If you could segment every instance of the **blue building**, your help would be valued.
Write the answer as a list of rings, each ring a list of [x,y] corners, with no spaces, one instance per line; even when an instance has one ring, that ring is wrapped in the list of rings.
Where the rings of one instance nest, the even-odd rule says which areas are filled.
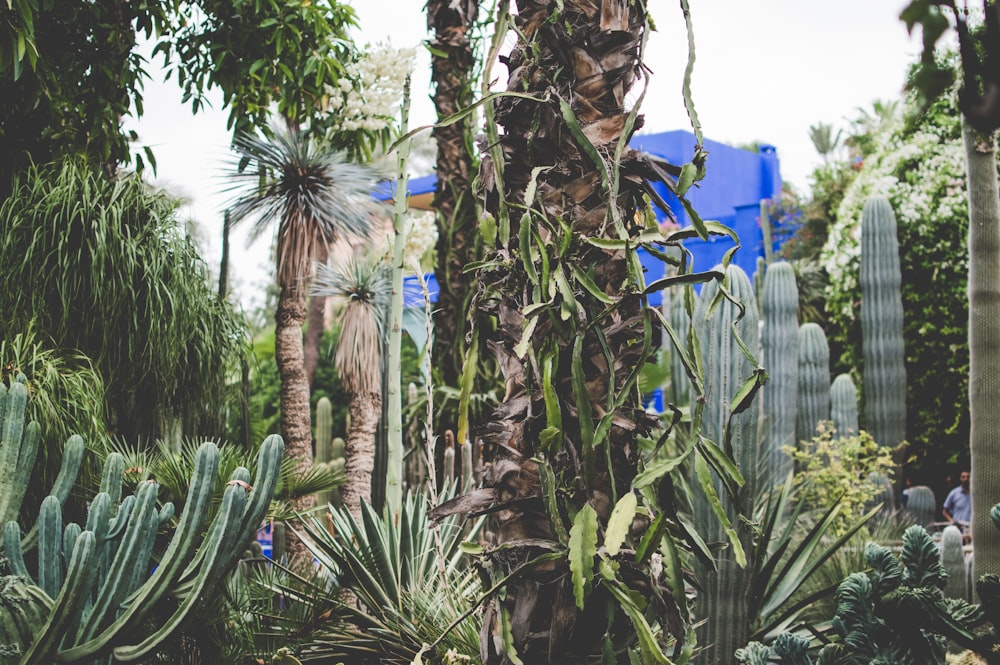
[[[749,275],[754,276],[757,258],[764,255],[764,240],[759,221],[761,199],[780,200],[782,183],[776,147],[763,144],[757,153],[705,139],[703,145],[708,154],[706,177],[687,193],[687,197],[704,220],[714,220],[734,229],[742,244],[732,260]],[[635,149],[653,154],[677,165],[687,162],[693,154],[696,141],[692,132],[679,130],[663,133],[634,136],[630,144]],[[712,236],[706,241],[694,238],[684,244],[693,256],[693,271],[710,270],[735,243],[728,237]],[[428,210],[437,182],[436,174],[409,180],[410,206]],[[657,190],[671,208],[675,221],[683,227],[691,223],[679,201],[661,184],[656,184]],[[646,283],[664,277],[665,264],[640,249],[639,255],[646,272]],[[407,306],[422,307],[423,297],[415,277],[409,277],[405,289]],[[374,194],[380,201],[393,198],[389,186],[384,186]],[[429,291],[434,299],[437,293],[437,284],[432,275],[427,275]],[[648,297],[651,305],[658,306],[662,297],[655,292]],[[667,214],[657,209],[657,219],[664,220]]]

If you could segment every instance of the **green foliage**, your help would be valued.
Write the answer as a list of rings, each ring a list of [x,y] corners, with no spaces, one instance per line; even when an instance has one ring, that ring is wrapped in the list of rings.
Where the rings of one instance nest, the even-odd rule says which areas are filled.
[[[208,269],[176,218],[176,202],[130,174],[110,182],[81,159],[68,159],[60,163],[31,169],[20,179],[16,193],[0,205],[0,281],[9,284],[32,284],[31,289],[4,289],[0,294],[0,308],[6,315],[0,326],[0,339],[12,340],[22,330],[20,322],[34,320],[36,333],[57,349],[74,349],[90,358],[105,385],[108,422],[116,433],[129,438],[158,436],[165,421],[180,419],[185,432],[218,435],[226,413],[237,399],[228,377],[246,353],[244,321],[228,303],[219,301],[210,285]]]
[[[886,195],[896,214],[902,279],[903,338],[906,351],[907,395],[906,426],[914,471],[939,476],[941,469],[967,458],[969,435],[967,399],[968,392],[967,295],[968,258],[967,254],[968,208],[965,192],[965,162],[957,113],[952,101],[942,97],[906,127],[895,121],[878,132],[875,149],[845,194],[824,253],[824,266],[829,273],[827,330],[835,355],[832,359],[838,371],[849,371],[858,377],[864,372],[856,360],[862,357],[860,325],[859,228],[863,203],[872,195]],[[917,102],[911,97],[906,100],[905,113],[913,112]],[[955,242],[941,243],[943,237],[952,238]]]
[[[0,168],[0,196],[7,193],[11,175],[33,163],[40,164],[80,151],[103,165],[110,176],[118,163],[129,163],[136,132],[122,130],[122,117],[143,115],[142,85],[148,77],[146,61],[138,52],[140,37],[155,42],[154,54],[161,55],[195,112],[204,106],[208,89],[218,87],[230,112],[229,127],[235,131],[266,130],[272,107],[296,126],[308,126],[322,135],[329,124],[329,89],[344,78],[344,65],[358,56],[347,31],[357,23],[351,6],[332,0],[301,2],[289,0],[211,0],[132,2],[121,0],[93,3],[19,0],[0,5],[0,98],[6,100],[0,112],[0,152],[11,157]],[[375,146],[389,142],[388,129],[338,132],[339,147],[368,157]],[[147,146],[135,158],[140,171],[148,160],[155,169],[155,157]]]
[[[835,533],[844,533],[857,515],[863,514],[881,488],[868,480],[871,475],[891,475],[894,468],[891,450],[880,446],[867,432],[862,431],[854,435],[840,437],[828,421],[820,423],[817,433],[811,440],[799,442],[800,447],[790,452],[796,464],[795,482],[808,506],[822,510],[828,509],[836,502],[840,503],[842,510],[835,529]]]
[[[129,663],[149,655],[176,633],[183,623],[219,595],[219,584],[235,564],[245,544],[252,538],[278,484],[283,445],[279,437],[271,437],[261,445],[253,487],[249,470],[238,467],[230,475],[213,518],[209,510],[218,480],[219,449],[209,442],[198,447],[180,519],[173,526],[166,549],[153,557],[157,530],[174,517],[173,504],[157,505],[159,483],[141,482],[135,493],[120,501],[122,483],[127,471],[119,454],[108,455],[101,491],[92,500],[85,526],[64,523],[60,505],[66,498],[56,493],[44,499],[37,523],[38,543],[33,571],[26,566],[23,551],[29,544],[30,536],[22,541],[17,521],[7,521],[3,526],[3,552],[13,571],[31,584],[38,583],[39,593],[50,602],[29,636],[14,645],[22,654],[21,665],[53,661],[58,651],[60,662],[86,662],[114,651],[116,659]],[[24,424],[27,395],[24,385],[15,382],[4,394],[3,461],[15,460],[18,474],[33,461],[31,431],[37,432],[37,423]],[[158,615],[154,629],[136,630],[153,614]],[[3,482],[5,505],[12,494],[12,482]],[[83,443],[77,439],[75,461],[78,466]],[[9,610],[9,598],[0,605]],[[0,622],[8,619],[0,610]],[[11,585],[2,584],[6,595]],[[149,574],[155,560],[156,572]]]
[[[466,536],[458,517],[448,518],[432,529],[427,517],[427,497],[408,494],[397,517],[381,516],[367,504],[362,504],[362,519],[358,521],[345,509],[332,511],[332,531],[324,521],[315,519],[305,523],[305,543],[320,565],[318,577],[303,577],[285,570],[261,571],[256,581],[257,590],[293,596],[300,602],[286,614],[275,618],[270,607],[273,596],[266,593],[248,607],[256,614],[253,627],[266,651],[269,635],[278,636],[274,643],[291,646],[300,659],[340,659],[355,663],[410,663],[418,653],[437,662],[448,662],[448,651],[460,659],[478,654],[478,632],[475,620],[465,610],[476,603],[480,588],[477,577],[467,568],[461,545],[466,537],[474,538],[479,526]],[[455,487],[445,489],[444,496],[453,496]],[[343,595],[348,588],[353,595],[352,601]],[[361,612],[353,605],[360,602]]]

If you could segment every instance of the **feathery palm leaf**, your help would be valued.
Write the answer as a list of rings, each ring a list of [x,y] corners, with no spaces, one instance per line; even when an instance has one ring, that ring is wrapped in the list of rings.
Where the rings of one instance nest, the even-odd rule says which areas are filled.
[[[231,217],[234,223],[250,218],[254,220],[251,238],[259,237],[273,222],[278,221],[277,256],[278,283],[284,286],[298,288],[310,271],[312,261],[319,247],[336,239],[358,240],[370,237],[375,227],[372,214],[374,204],[370,195],[377,178],[373,169],[348,162],[342,155],[327,150],[323,143],[298,133],[278,131],[271,139],[240,133],[233,142],[239,160],[231,175],[237,196],[231,207]]]
[[[329,297],[341,314],[341,330],[335,356],[335,363],[345,388],[354,394],[381,390],[381,363],[384,334],[391,295],[391,267],[381,255],[373,254],[366,256],[356,252],[348,258],[331,266],[319,264],[312,294]]]

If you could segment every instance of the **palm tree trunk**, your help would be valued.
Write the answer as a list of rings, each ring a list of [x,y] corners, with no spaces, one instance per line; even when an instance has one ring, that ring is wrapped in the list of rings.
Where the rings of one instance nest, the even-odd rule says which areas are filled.
[[[485,665],[554,663],[625,662],[638,629],[622,609],[630,602],[608,590],[627,588],[652,596],[642,565],[623,564],[593,588],[573,583],[581,567],[590,568],[588,553],[573,575],[567,559],[549,559],[567,543],[569,531],[600,533],[618,499],[630,493],[638,456],[637,437],[648,433],[655,421],[642,410],[634,379],[648,356],[653,325],[637,291],[637,258],[618,244],[639,234],[636,212],[643,203],[644,158],[624,147],[620,164],[610,158],[642,121],[629,116],[624,100],[642,66],[638,55],[647,23],[642,3],[595,3],[590,0],[517,0],[517,43],[504,61],[510,73],[507,89],[536,98],[505,97],[495,104],[495,122],[505,130],[481,168],[487,208],[498,221],[495,263],[477,276],[486,291],[478,304],[482,311],[497,318],[496,332],[488,342],[504,374],[507,390],[481,437],[498,455],[484,477],[485,488],[431,511],[435,518],[454,512],[492,511],[498,546],[487,553],[495,582],[517,571],[486,610],[480,654]],[[577,524],[580,514],[596,515],[590,527]],[[613,175],[619,167],[639,177],[619,179]],[[647,640],[643,658],[653,652]]]
[[[1000,450],[1000,373],[1000,250],[1000,191],[998,187],[997,162],[994,136],[980,133],[963,121],[963,136],[966,153],[970,223],[969,228],[969,333],[970,371],[969,394],[970,414],[971,488],[973,505],[972,534],[975,545],[974,579],[984,574],[1000,574],[1000,546],[989,513],[992,506],[1000,501],[1000,471],[996,463]]]
[[[378,391],[352,395],[349,407],[351,424],[345,444],[345,482],[340,490],[343,503],[360,524],[361,518],[361,502],[372,503],[372,480],[375,462],[375,437],[382,411],[382,395]]]
[[[464,266],[477,258],[477,212],[470,185],[474,165],[472,131],[474,119],[470,118],[446,126],[434,128],[433,134],[437,144],[437,170],[438,182],[434,203],[439,233],[438,238],[436,275],[440,289],[436,306],[433,357],[444,385],[458,386],[465,351],[464,332],[471,282],[463,272]],[[433,99],[439,122],[473,103],[472,76],[475,61],[470,34],[478,17],[478,0],[429,0],[426,11],[428,29],[433,31],[432,46],[432,80],[436,85]],[[453,427],[455,423],[445,424],[439,426]]]
[[[282,287],[276,311],[275,356],[280,382],[280,427],[285,446],[286,455],[296,461],[296,469],[305,472],[311,468],[313,458],[310,409],[310,392],[304,368],[302,327],[306,317],[305,297],[291,293],[288,287]],[[288,540],[289,555],[296,560],[304,560],[308,552],[300,541],[293,537]],[[315,495],[308,495],[298,499],[294,506],[299,510],[307,510],[315,505]]]
[[[304,346],[304,369],[306,374],[308,386],[312,388],[317,367],[319,362],[320,348],[325,327],[326,297],[313,294],[309,299],[308,314]],[[325,264],[328,258],[328,250],[325,244],[321,243],[315,261],[321,264]]]

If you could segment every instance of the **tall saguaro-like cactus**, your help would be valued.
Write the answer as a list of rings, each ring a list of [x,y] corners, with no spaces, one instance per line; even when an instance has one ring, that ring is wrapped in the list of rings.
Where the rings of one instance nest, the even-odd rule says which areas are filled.
[[[860,282],[862,294],[861,301],[861,314],[864,364],[863,379],[863,411],[865,428],[880,445],[894,447],[905,440],[906,406],[906,373],[904,364],[903,313],[901,291],[901,276],[896,219],[888,199],[875,197],[866,201],[862,214],[862,240]]]
[[[795,447],[798,382],[798,292],[794,271],[786,261],[769,265],[764,276],[761,302],[763,323],[761,344],[764,366],[768,372],[769,380],[762,390],[762,444],[770,460],[771,481],[777,481],[791,471],[791,458],[783,451],[784,447]]]
[[[802,325],[799,331],[798,362],[799,372],[798,383],[799,387],[796,435],[799,441],[811,439],[815,435],[819,422],[830,419],[830,389],[829,346],[824,332],[818,324],[809,322]]]
[[[744,271],[733,263],[726,270],[726,288],[739,304],[721,296],[718,282],[710,282],[703,287],[693,315],[693,324],[700,344],[704,375],[705,406],[701,434],[722,447],[728,425],[733,456],[746,482],[740,493],[743,512],[751,509],[761,481],[760,469],[767,463],[768,452],[757,443],[758,408],[751,407],[739,415],[732,416],[732,400],[746,379],[752,374],[754,367],[737,340],[737,334],[748,349],[757,349],[759,337],[758,318],[754,291]],[[749,625],[746,571],[736,561],[730,548],[719,553],[715,572],[704,568],[699,572],[705,590],[697,604],[697,615],[705,620],[699,634],[699,642],[708,646],[706,663],[728,663],[736,649],[748,641]],[[702,498],[694,504],[699,532],[709,539],[718,541],[726,539],[708,502]],[[737,506],[733,506],[725,493],[717,488],[731,522],[738,524]],[[749,550],[748,534],[743,533],[744,549]]]

